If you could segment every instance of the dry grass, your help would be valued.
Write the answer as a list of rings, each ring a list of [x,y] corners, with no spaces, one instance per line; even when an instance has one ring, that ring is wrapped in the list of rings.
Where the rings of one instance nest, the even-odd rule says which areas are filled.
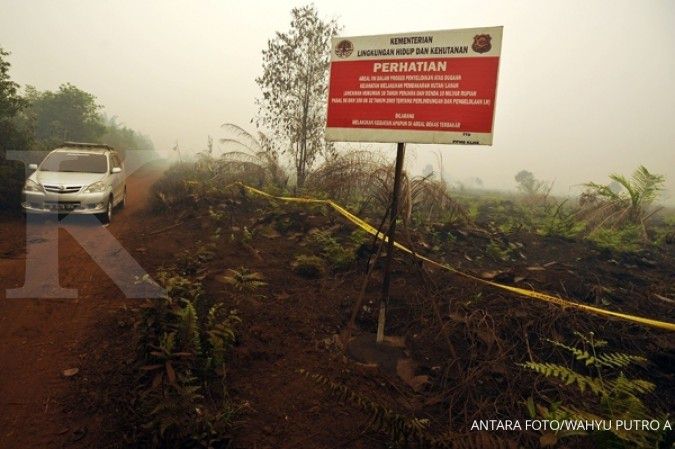
[[[309,175],[306,181],[305,188],[308,192],[325,195],[340,202],[347,203],[362,202],[375,181],[374,175],[375,171],[386,165],[383,158],[370,151],[360,150],[353,150],[342,154],[324,163]]]
[[[369,151],[357,150],[347,152],[325,163],[310,175],[306,185],[308,193],[324,195],[355,208],[359,214],[381,215],[389,208],[393,191],[394,170],[392,165],[385,162],[381,156]],[[416,219],[423,222],[441,220],[454,221],[458,219],[467,219],[468,215],[464,207],[451,197],[446,184],[429,176],[410,177],[404,170],[402,180],[399,207],[399,215],[407,227]]]
[[[154,185],[152,191],[152,205],[155,210],[171,210],[177,206],[193,206],[204,200],[218,201],[228,194],[226,187],[237,181],[243,182],[252,186],[276,189],[285,189],[289,178],[278,161],[278,156],[267,137],[260,132],[257,138],[238,126],[231,124],[223,124],[222,128],[227,136],[219,139],[219,154],[215,155],[211,146],[207,151],[199,153],[194,161],[177,163],[168,170],[163,178]]]
[[[261,132],[255,137],[239,126],[225,122],[221,127],[225,133],[225,137],[219,139],[223,153],[215,160],[215,164],[219,171],[223,172],[230,176],[238,176],[241,181],[254,181],[256,185],[261,186],[269,185],[281,188],[286,187],[289,178],[279,161],[279,156],[268,136]]]
[[[288,178],[263,134],[256,138],[242,129],[234,125],[227,124],[222,126],[231,137],[221,139],[220,155],[216,156],[213,151],[199,153],[195,161],[179,163],[169,169],[166,175],[153,186],[153,205],[156,210],[170,210],[175,207],[195,205],[203,201],[217,202],[227,196],[226,187],[237,181],[276,192],[284,191],[287,187]],[[381,155],[374,152],[362,150],[352,150],[327,161],[310,174],[301,194],[330,198],[350,208],[359,215],[381,217],[390,206],[393,187],[393,166],[385,162]],[[445,183],[430,176],[411,177],[404,171],[402,176],[399,214],[406,229],[410,228],[416,223],[468,221],[467,209],[451,196]]]

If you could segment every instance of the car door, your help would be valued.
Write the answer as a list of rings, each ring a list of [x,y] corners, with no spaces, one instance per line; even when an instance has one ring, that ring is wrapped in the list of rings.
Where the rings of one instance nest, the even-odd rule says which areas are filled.
[[[117,154],[111,153],[110,157],[111,167],[111,179],[114,198],[114,203],[116,204],[121,200],[123,196],[124,182],[124,175],[123,171],[116,173],[112,173],[113,168],[117,168],[122,169],[122,165]]]

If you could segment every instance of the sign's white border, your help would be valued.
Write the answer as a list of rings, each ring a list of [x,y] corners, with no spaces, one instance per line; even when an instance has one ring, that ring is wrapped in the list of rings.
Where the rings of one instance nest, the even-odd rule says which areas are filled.
[[[367,60],[406,59],[436,58],[440,55],[420,55],[414,54],[410,56],[390,55],[369,56],[364,50],[369,50],[406,47],[411,48],[430,46],[421,39],[419,43],[415,43],[415,39],[409,40],[403,45],[391,45],[391,38],[413,38],[429,36],[433,38],[433,46],[450,47],[472,45],[474,36],[481,34],[490,34],[492,47],[489,51],[481,54],[469,50],[468,54],[442,55],[442,57],[499,57],[501,53],[502,36],[503,26],[495,27],[473,28],[449,30],[413,32],[372,36],[334,37],[331,44],[331,64],[343,61]],[[373,142],[394,143],[398,142],[440,144],[461,144],[492,145],[493,139],[493,133],[474,133],[451,131],[438,131],[367,128],[336,128],[327,126],[325,136],[327,141],[362,142]],[[349,56],[337,56],[335,50],[337,45],[344,40],[350,41],[355,48]],[[496,98],[493,107],[493,130],[496,104]]]

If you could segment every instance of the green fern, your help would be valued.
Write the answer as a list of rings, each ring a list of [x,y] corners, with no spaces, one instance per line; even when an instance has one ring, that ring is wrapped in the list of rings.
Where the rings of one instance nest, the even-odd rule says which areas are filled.
[[[528,362],[519,365],[536,372],[546,377],[559,379],[566,385],[576,385],[582,393],[588,389],[599,396],[603,391],[603,385],[599,379],[584,375],[564,366],[552,363],[547,363]]]
[[[197,313],[192,303],[186,300],[184,307],[179,311],[177,313],[179,320],[177,327],[179,334],[179,342],[183,351],[190,352],[197,354],[201,354],[201,342],[199,332],[199,326]]]
[[[234,326],[241,320],[233,312],[222,314],[220,306],[213,306],[211,298],[204,294],[202,283],[205,263],[213,258],[209,246],[202,246],[192,253],[179,256],[175,266],[159,270],[157,277],[167,293],[165,297],[149,301],[142,305],[142,313],[136,327],[137,358],[140,372],[140,384],[133,401],[133,420],[139,425],[134,430],[138,440],[138,447],[171,448],[228,447],[237,408],[229,401],[225,382],[211,384],[212,373],[223,375],[227,351],[235,340]],[[243,277],[257,282],[259,274]],[[221,385],[223,390],[222,397],[213,388]]]
[[[585,350],[569,346],[555,340],[547,339],[547,341],[561,348],[565,349],[574,355],[576,360],[583,362],[587,366],[602,366],[610,368],[624,368],[635,363],[642,363],[646,362],[646,358],[639,356],[617,352],[611,353],[605,353],[597,356],[597,357]]]
[[[355,260],[355,251],[342,245],[331,235],[330,231],[317,231],[310,235],[307,240],[311,247],[322,255],[333,269],[337,271],[343,271],[349,269]]]
[[[407,418],[357,393],[344,385],[336,383],[326,377],[319,374],[313,374],[301,369],[299,373],[326,389],[339,401],[352,403],[369,415],[368,427],[387,433],[394,442],[407,441],[415,441],[423,447],[447,447],[442,441],[427,434],[426,429],[429,420],[416,418]]]
[[[209,349],[210,357],[207,364],[209,368],[214,370],[220,374],[224,374],[225,356],[236,340],[236,337],[234,329],[237,324],[241,322],[236,310],[230,311],[226,317],[222,316],[223,307],[220,303],[210,308],[207,318],[206,332]]]
[[[481,449],[485,448],[498,449],[513,449],[517,447],[515,443],[510,440],[483,433],[474,433],[466,435],[456,435],[442,434],[438,436],[430,434],[428,428],[430,423],[428,419],[416,418],[411,418],[398,414],[386,407],[366,397],[361,395],[344,385],[332,381],[324,376],[301,369],[298,372],[328,391],[334,397],[341,402],[348,402],[359,408],[368,415],[369,419],[367,425],[370,429],[386,433],[392,442],[407,447],[431,448],[436,449],[446,448],[461,449]]]
[[[606,353],[598,356],[597,361],[598,364],[609,368],[623,368],[627,367],[632,364],[639,363],[644,363],[648,360],[646,358],[639,356],[622,353],[614,352],[616,353]]]
[[[156,390],[143,398],[143,404],[147,409],[144,414],[145,420],[141,427],[151,432],[152,447],[171,447],[166,445],[189,438],[191,426],[185,423],[195,422],[198,417],[194,405],[200,401],[203,397],[199,394],[200,386],[189,385],[195,379],[186,379],[186,385],[178,384],[172,388],[161,391]]]
[[[225,274],[214,277],[219,282],[230,285],[237,291],[242,292],[252,292],[263,286],[267,285],[262,274],[258,272],[253,272],[242,266],[239,270],[231,269],[227,269]]]
[[[176,300],[197,301],[203,293],[201,282],[189,278],[178,273],[176,269],[160,269],[157,274],[157,278],[159,283],[165,290],[168,296]]]
[[[655,384],[642,379],[627,379],[624,374],[620,373],[618,377],[610,382],[611,389],[618,393],[631,394],[639,393],[642,394],[653,392],[655,388]]]
[[[591,420],[618,420],[649,419],[660,414],[650,410],[638,395],[652,392],[656,386],[647,380],[629,378],[622,372],[612,375],[618,369],[627,369],[632,365],[647,362],[644,357],[617,352],[598,353],[598,349],[607,345],[607,341],[594,339],[592,332],[589,336],[576,333],[584,344],[589,346],[590,350],[576,348],[554,340],[547,340],[552,344],[569,352],[576,361],[583,363],[586,369],[593,370],[596,374],[583,374],[565,366],[553,363],[540,363],[531,361],[520,365],[545,377],[558,380],[565,385],[574,385],[582,392],[591,391],[598,400],[593,410],[573,405],[563,405],[555,402],[550,409],[572,419]],[[663,437],[662,433],[634,430],[629,432],[614,428],[609,432],[601,432],[597,438],[611,445],[625,443],[638,448],[654,448]],[[531,415],[535,409],[534,402],[529,400],[528,409]],[[548,407],[538,406],[540,413],[546,417]],[[553,438],[562,437],[556,434]]]

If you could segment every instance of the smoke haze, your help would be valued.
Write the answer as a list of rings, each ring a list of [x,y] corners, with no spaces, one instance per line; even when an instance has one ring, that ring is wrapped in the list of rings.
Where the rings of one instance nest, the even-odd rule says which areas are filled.
[[[344,36],[504,25],[504,34],[497,100],[493,147],[475,147],[410,145],[409,168],[419,172],[428,163],[436,164],[435,152],[440,151],[449,178],[460,181],[479,176],[487,188],[514,189],[516,171],[528,169],[541,179],[555,181],[555,193],[576,193],[579,184],[591,180],[604,182],[612,171],[629,174],[640,164],[667,177],[665,202],[675,204],[675,88],[675,1],[640,1],[465,1],[429,0],[424,2],[316,0],[316,6],[324,18],[336,17],[344,28]],[[250,120],[257,114],[254,101],[259,92],[255,79],[261,72],[261,52],[274,32],[289,29],[290,9],[306,2],[165,1],[0,1],[0,46],[11,52],[11,77],[23,86],[29,84],[41,90],[53,90],[66,81],[96,95],[108,115],[117,115],[124,124],[151,136],[158,150],[165,153],[177,143],[185,153],[204,150],[208,135],[219,137],[218,125],[229,121],[253,130]],[[393,144],[387,153],[393,158]]]

